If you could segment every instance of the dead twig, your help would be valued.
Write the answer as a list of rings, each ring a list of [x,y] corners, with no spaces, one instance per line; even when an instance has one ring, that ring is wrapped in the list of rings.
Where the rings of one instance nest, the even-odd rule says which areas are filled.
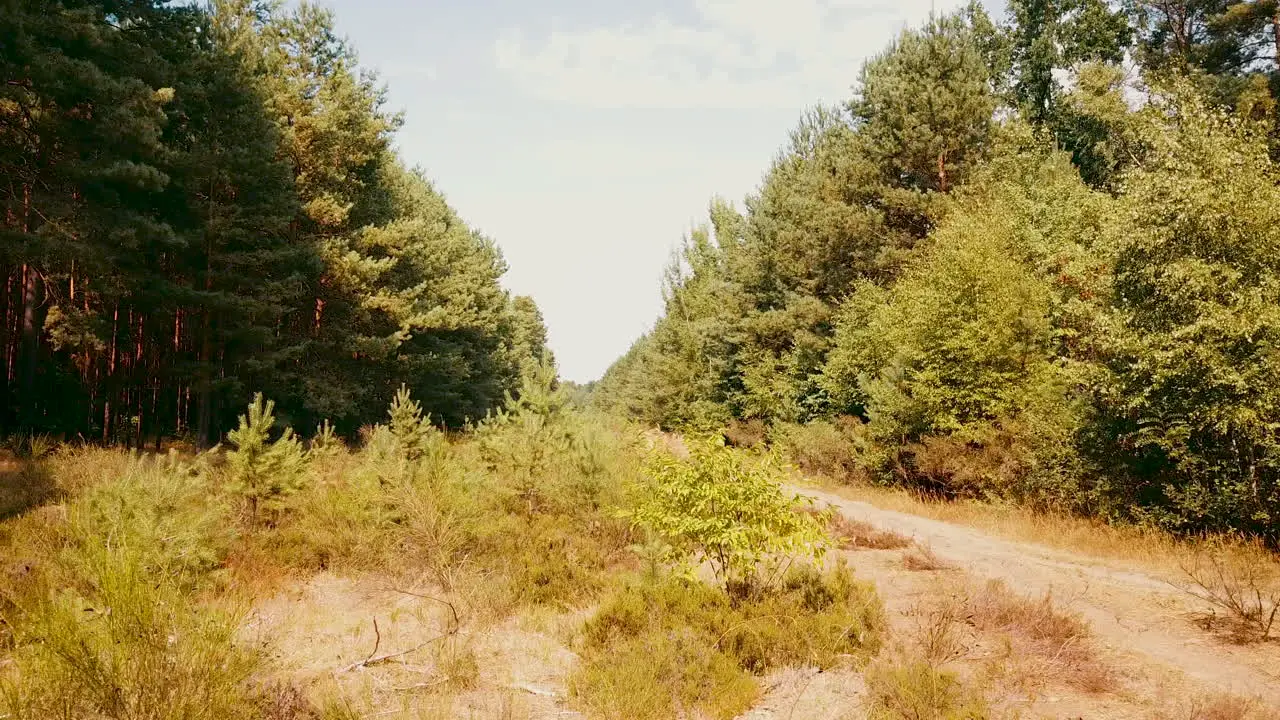
[[[400,652],[386,654],[381,656],[368,658],[344,667],[336,671],[335,674],[341,674],[355,670],[387,662],[416,652],[439,640],[449,637],[455,633],[455,630],[447,633],[434,637],[411,648]]]
[[[393,592],[405,595],[435,602],[444,605],[450,609],[452,616],[452,626],[449,634],[455,634],[461,625],[460,616],[455,605],[448,601],[432,596],[416,592],[401,589],[394,587],[387,588]]]
[[[366,663],[376,655],[379,648],[381,639],[380,632],[375,616],[373,619],[373,625],[375,632],[375,644],[372,650],[365,659]]]

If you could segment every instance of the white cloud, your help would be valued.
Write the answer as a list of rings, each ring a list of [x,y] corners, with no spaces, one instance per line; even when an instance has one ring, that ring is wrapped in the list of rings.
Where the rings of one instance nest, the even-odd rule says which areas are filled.
[[[655,14],[643,24],[553,32],[543,38],[531,39],[518,29],[506,29],[495,44],[496,65],[528,91],[550,99],[594,107],[731,108],[799,108],[819,101],[830,102],[846,98],[864,59],[878,53],[901,28],[924,21],[934,5],[941,12],[961,5],[958,0],[690,0],[697,20],[691,23],[676,22],[662,14]]]

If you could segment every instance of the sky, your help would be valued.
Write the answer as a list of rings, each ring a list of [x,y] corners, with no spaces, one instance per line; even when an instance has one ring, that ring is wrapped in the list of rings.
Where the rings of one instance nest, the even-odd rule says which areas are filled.
[[[581,382],[597,379],[661,315],[661,273],[684,236],[704,221],[713,196],[739,202],[753,190],[806,107],[848,100],[863,60],[880,52],[902,28],[924,21],[933,7],[942,12],[964,4],[959,0],[318,0],[335,11],[337,27],[387,86],[391,108],[405,113],[397,145],[406,163],[423,168],[462,218],[498,243],[510,268],[503,282],[513,293],[533,296],[542,310],[562,377]]]

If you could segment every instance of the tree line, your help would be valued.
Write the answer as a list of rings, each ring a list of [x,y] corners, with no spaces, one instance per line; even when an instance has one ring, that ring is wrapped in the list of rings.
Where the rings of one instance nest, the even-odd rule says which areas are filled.
[[[807,111],[757,189],[740,207],[718,199],[711,203],[708,222],[685,240],[664,278],[665,313],[594,388],[594,402],[665,427],[712,429],[745,422],[769,426],[774,438],[826,439],[852,455],[842,467],[871,481],[901,483],[948,496],[996,497],[1100,516],[1150,522],[1181,532],[1242,531],[1280,543],[1280,182],[1276,100],[1280,95],[1280,10],[1275,2],[1216,0],[1010,0],[1006,18],[993,20],[978,3],[904,32],[864,66],[847,103]]]
[[[304,428],[327,418],[346,433],[381,416],[396,388],[405,384],[436,421],[456,426],[497,406],[545,352],[545,329],[536,304],[499,287],[505,264],[494,242],[463,222],[422,172],[406,167],[391,148],[401,117],[387,108],[385,90],[337,33],[331,13],[313,4],[252,0],[215,0],[207,5],[156,0],[1,0],[0,5],[0,204],[0,279],[0,434],[37,431],[140,446],[176,436],[214,443],[256,390],[276,400],[281,417]]]

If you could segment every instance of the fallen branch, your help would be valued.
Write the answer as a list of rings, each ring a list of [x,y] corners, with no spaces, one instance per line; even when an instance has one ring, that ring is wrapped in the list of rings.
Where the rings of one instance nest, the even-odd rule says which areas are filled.
[[[432,596],[416,592],[409,591],[394,587],[389,587],[391,591],[401,594],[431,601],[441,604],[449,608],[452,614],[453,623],[452,628],[449,634],[456,633],[461,624],[459,614],[454,604],[448,601]]]
[[[512,689],[520,690],[533,695],[547,697],[559,697],[558,693],[553,691],[545,690],[526,684],[512,686]]]
[[[375,656],[380,646],[380,632],[375,616],[373,619],[373,625],[375,632],[375,644],[372,650],[366,658],[364,662],[367,662]]]
[[[350,671],[384,663],[416,652],[437,641],[456,634],[456,631],[451,631],[423,642],[407,650],[395,653],[391,653],[376,657],[371,657],[344,667],[336,671],[335,674],[342,674]]]

